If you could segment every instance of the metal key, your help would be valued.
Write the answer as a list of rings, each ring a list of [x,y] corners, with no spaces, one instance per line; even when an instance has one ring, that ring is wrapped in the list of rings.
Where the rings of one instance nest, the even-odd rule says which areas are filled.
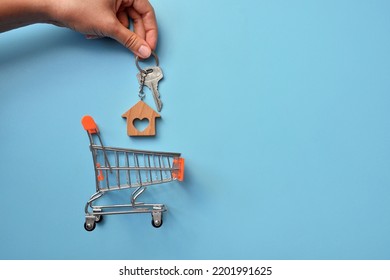
[[[162,103],[160,97],[160,95],[158,89],[158,82],[163,78],[163,74],[161,68],[158,66],[153,66],[155,67],[150,67],[143,70],[143,71],[148,74],[144,77],[144,85],[146,85],[152,92],[153,96],[158,112],[160,112],[162,108]],[[141,77],[142,77],[141,73],[137,73],[137,77],[140,84],[142,83]]]

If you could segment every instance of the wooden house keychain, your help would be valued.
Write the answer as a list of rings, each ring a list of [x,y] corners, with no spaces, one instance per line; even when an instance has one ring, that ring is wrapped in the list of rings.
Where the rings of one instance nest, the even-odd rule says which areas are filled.
[[[140,85],[139,92],[139,96],[141,100],[122,115],[123,118],[127,118],[127,134],[130,136],[153,136],[156,134],[155,123],[155,119],[162,117],[143,101],[145,94],[143,90],[144,86],[147,86],[152,92],[153,96],[158,112],[160,112],[162,108],[162,103],[160,99],[160,95],[158,89],[158,82],[163,78],[163,74],[159,64],[158,56],[152,51],[153,58],[154,57],[156,62],[156,66],[150,67],[143,69],[139,66],[139,56],[136,57],[136,65],[139,71],[140,72],[136,75]],[[136,128],[134,122],[144,121],[145,119],[149,122],[145,129],[141,131]]]

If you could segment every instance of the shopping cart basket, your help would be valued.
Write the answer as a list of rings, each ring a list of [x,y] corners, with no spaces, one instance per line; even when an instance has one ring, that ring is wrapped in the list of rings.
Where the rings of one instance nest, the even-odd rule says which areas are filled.
[[[119,148],[103,146],[98,127],[92,117],[85,115],[82,119],[82,125],[87,132],[90,142],[90,149],[92,154],[95,173],[96,187],[96,191],[87,202],[85,208],[85,212],[86,218],[84,227],[87,231],[91,231],[95,229],[97,223],[101,222],[105,215],[125,214],[146,213],[150,213],[152,217],[152,225],[157,228],[161,226],[163,222],[162,215],[167,209],[164,204],[157,204],[137,202],[137,198],[145,191],[148,186],[158,184],[169,182],[174,180],[183,181],[184,177],[184,159],[180,157],[180,153],[156,152]],[[125,190],[131,188],[135,188],[131,195],[129,204],[97,205],[93,204],[106,193],[111,192]],[[95,140],[99,140],[99,144],[96,144]]]

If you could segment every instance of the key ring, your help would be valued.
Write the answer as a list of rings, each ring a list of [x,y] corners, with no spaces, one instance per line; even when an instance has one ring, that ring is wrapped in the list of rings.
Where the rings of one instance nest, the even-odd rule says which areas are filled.
[[[145,72],[139,65],[139,58],[140,60],[139,56],[136,56],[135,60],[136,64],[137,67],[140,72]],[[151,53],[155,59],[156,63],[156,66],[159,66],[159,60],[157,55],[153,50]]]

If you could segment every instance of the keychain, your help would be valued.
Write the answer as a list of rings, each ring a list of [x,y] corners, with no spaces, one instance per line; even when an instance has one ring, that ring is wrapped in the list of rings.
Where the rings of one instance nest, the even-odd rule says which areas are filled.
[[[139,89],[139,93],[140,101],[121,116],[124,118],[127,118],[127,134],[130,136],[153,136],[156,134],[155,127],[155,119],[162,117],[143,101],[145,97],[144,86],[147,86],[152,92],[153,96],[158,112],[160,112],[162,108],[162,104],[159,93],[158,88],[158,82],[163,78],[163,74],[159,64],[158,56],[152,51],[153,58],[154,57],[156,62],[156,66],[150,67],[143,69],[139,66],[139,56],[136,57],[136,65],[139,71],[137,78],[140,85]],[[134,122],[139,120],[140,121],[145,120],[143,119],[147,119],[149,123],[144,130],[140,131],[135,127]]]

